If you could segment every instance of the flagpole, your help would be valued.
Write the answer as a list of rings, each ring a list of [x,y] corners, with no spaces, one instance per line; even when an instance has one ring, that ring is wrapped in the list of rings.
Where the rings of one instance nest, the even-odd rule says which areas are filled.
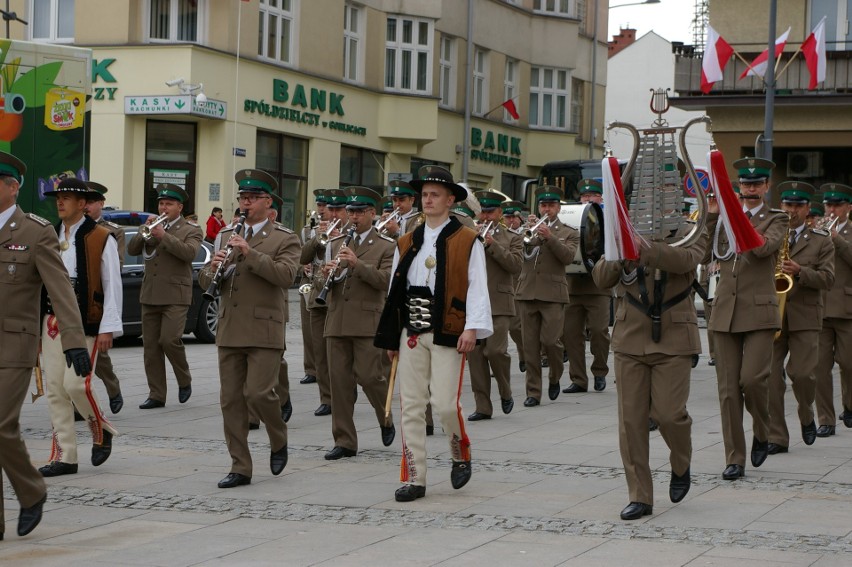
[[[516,95],[491,109],[483,115],[483,118],[487,117],[490,114],[496,110],[504,106],[506,102],[510,101],[509,100],[513,101],[518,98],[519,98],[520,95]]]
[[[776,78],[780,78],[781,74],[782,76],[789,66],[793,61],[798,54],[801,53],[801,46],[800,46],[793,55],[788,61],[782,69],[776,76]]]
[[[462,171],[462,178],[465,182],[469,182],[469,163],[471,139],[471,124],[472,84],[473,63],[474,51],[474,40],[473,36],[474,28],[474,21],[473,23],[474,11],[473,0],[468,0],[467,42],[466,57],[465,90],[464,125],[463,142]]]
[[[766,86],[764,131],[762,137],[762,141],[761,155],[756,157],[772,160],[773,146],[774,114],[774,108],[776,84],[775,73],[775,48],[777,5],[777,0],[770,0],[769,19],[769,30],[767,54],[767,67],[765,79]]]

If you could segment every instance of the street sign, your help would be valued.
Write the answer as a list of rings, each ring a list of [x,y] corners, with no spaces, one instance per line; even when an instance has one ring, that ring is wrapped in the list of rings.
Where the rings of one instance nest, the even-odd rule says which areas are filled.
[[[706,194],[710,189],[710,179],[707,170],[702,168],[697,168],[695,169],[698,180],[703,192]],[[697,195],[691,178],[687,173],[684,177],[683,183],[686,193],[693,197]]]
[[[199,103],[193,95],[139,95],[139,96],[125,96],[125,115],[160,115],[167,114],[192,115],[221,120],[225,120],[227,113],[227,102],[209,99],[203,103]]]
[[[204,103],[199,103],[197,99],[193,99],[191,114],[215,119],[224,120],[226,119],[227,107],[227,102],[209,99]]]

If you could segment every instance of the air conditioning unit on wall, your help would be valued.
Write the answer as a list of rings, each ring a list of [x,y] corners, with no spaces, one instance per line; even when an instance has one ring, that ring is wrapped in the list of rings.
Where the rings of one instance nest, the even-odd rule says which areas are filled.
[[[822,152],[816,151],[790,151],[787,156],[787,177],[808,178],[819,177],[823,175],[822,162]]]

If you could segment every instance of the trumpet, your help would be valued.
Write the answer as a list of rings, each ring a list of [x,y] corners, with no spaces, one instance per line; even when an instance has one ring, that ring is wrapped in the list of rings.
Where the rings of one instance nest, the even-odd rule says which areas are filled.
[[[532,226],[523,230],[523,241],[525,245],[530,244],[536,236],[538,228],[545,222],[549,219],[546,215],[540,219]]]
[[[340,251],[345,247],[347,247],[353,238],[357,228],[357,227],[354,223],[347,231],[341,246],[333,262],[335,267],[330,271],[323,287],[315,299],[315,301],[318,305],[325,306],[327,303],[327,296],[334,282],[334,275],[336,270],[340,263]]]
[[[166,214],[159,215],[154,222],[140,226],[138,233],[142,235],[143,239],[147,241],[152,238],[151,232],[152,228],[160,224],[165,223],[168,219]]]
[[[323,246],[326,246],[330,240],[332,232],[335,230],[340,223],[340,219],[335,219],[327,228],[325,232],[320,233],[317,237],[318,242]]]
[[[233,246],[230,242],[225,247],[226,253],[225,257],[219,265],[214,273],[210,283],[206,291],[202,294],[204,298],[209,301],[213,301],[219,291],[219,288],[224,277],[231,258],[233,254]],[[246,214],[243,212],[234,228],[233,235],[239,235],[242,233],[246,219]]]
[[[479,229],[479,233],[477,237],[483,243],[488,235],[492,235],[495,229],[493,220],[487,223],[483,223]]]
[[[831,232],[837,224],[839,217],[835,215],[831,215],[827,217],[823,217],[819,222],[814,223],[812,229],[819,229]]]
[[[393,212],[389,214],[387,218],[378,222],[375,226],[376,230],[382,235],[386,235],[384,229],[387,224],[392,221],[398,222],[401,218],[400,209],[398,206]]]
[[[312,231],[318,226],[319,220],[319,216],[318,211],[314,210],[310,212],[309,219],[309,227]]]
[[[308,296],[311,292],[314,286],[310,283],[306,283],[301,285],[298,289],[299,294],[304,296]]]

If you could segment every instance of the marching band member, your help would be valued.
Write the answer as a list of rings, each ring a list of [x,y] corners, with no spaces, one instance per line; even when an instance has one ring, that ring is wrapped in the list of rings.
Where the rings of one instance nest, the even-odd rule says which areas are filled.
[[[304,377],[300,380],[300,384],[311,384],[317,382],[317,363],[314,358],[314,350],[310,345],[315,335],[312,327],[309,310],[314,307],[313,302],[316,292],[313,280],[318,275],[313,272],[320,266],[315,256],[311,261],[302,265],[302,271],[301,286],[307,286],[310,291],[306,294],[301,294],[300,311],[303,342],[305,346],[303,355]],[[315,189],[313,193],[315,200],[316,213],[311,215],[311,222],[302,229],[300,239],[303,247],[316,236],[319,222],[328,222],[327,202],[324,189]],[[322,332],[321,328],[317,332]]]
[[[510,200],[501,204],[503,219],[507,231],[518,235],[522,235],[521,224],[522,226],[522,211],[525,205],[518,201]],[[522,321],[519,308],[516,303],[515,314],[511,318],[510,323],[509,334],[516,347],[519,359],[518,364],[520,372],[525,372],[526,368],[526,364],[524,360],[524,349],[523,344]],[[519,274],[514,274],[512,281],[513,293],[517,288],[517,283]]]
[[[412,231],[419,225],[419,214],[414,207],[417,194],[411,183],[401,180],[393,180],[389,182],[389,195],[395,211],[398,207],[400,220],[390,220],[385,227],[386,232],[393,238],[397,238],[402,235]]]

